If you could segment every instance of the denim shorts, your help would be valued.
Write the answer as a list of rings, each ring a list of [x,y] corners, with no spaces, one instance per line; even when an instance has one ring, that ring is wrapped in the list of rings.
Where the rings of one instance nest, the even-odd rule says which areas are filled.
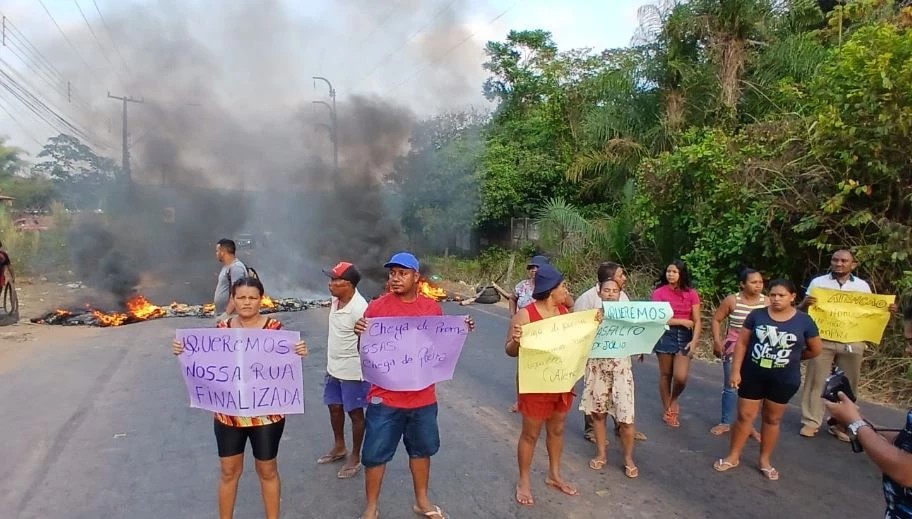
[[[687,345],[693,338],[693,331],[683,326],[674,325],[669,327],[663,334],[657,343],[654,349],[654,353],[674,354],[685,354],[685,349]]]
[[[340,380],[326,373],[324,380],[324,385],[323,400],[325,405],[342,405],[344,412],[349,414],[352,410],[367,408],[367,397],[371,386],[370,382],[360,381]]]
[[[396,408],[374,403],[368,405],[365,417],[365,433],[360,462],[367,468],[387,464],[394,456],[401,438],[410,458],[427,458],[437,453],[440,445],[437,417],[438,407],[437,403],[413,409]]]

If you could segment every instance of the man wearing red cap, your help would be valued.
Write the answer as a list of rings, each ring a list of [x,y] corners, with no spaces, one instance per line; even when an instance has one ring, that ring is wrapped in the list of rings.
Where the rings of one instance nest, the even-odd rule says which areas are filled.
[[[329,410],[335,445],[328,453],[317,460],[317,464],[330,464],[344,459],[343,467],[336,473],[339,479],[352,478],[361,468],[361,451],[365,426],[364,409],[367,405],[367,395],[371,384],[363,381],[358,346],[358,336],[355,332],[355,325],[363,316],[369,304],[356,288],[362,276],[353,264],[343,261],[333,267],[322,271],[330,278],[329,287],[332,299],[328,320],[327,361],[323,399]],[[347,413],[351,419],[353,443],[351,452],[347,451],[344,435],[345,417]]]
[[[428,495],[430,468],[430,457],[438,451],[440,443],[437,421],[437,404],[434,384],[417,391],[393,391],[374,385],[370,389],[367,411],[362,463],[365,468],[366,504],[362,519],[375,519],[378,515],[378,503],[386,465],[394,456],[401,439],[404,443],[409,459],[416,501],[412,512],[435,519],[445,519],[440,507],[432,503]],[[418,292],[420,266],[417,258],[409,252],[396,253],[383,267],[389,269],[389,292],[374,300],[369,304],[364,316],[355,326],[355,332],[360,335],[367,330],[367,318],[430,316],[443,315],[443,310],[437,301]],[[474,329],[474,322],[470,317],[466,319],[470,331]]]

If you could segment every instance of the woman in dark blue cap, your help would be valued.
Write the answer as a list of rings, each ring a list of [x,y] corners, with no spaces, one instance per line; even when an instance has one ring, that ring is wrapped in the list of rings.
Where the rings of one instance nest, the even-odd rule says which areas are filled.
[[[521,505],[534,505],[531,487],[531,466],[536,445],[543,425],[546,427],[549,459],[549,471],[546,484],[570,496],[580,495],[578,489],[564,480],[560,473],[560,464],[564,442],[564,428],[567,415],[571,408],[575,395],[572,390],[565,393],[520,393],[518,409],[523,416],[522,432],[518,444],[519,479],[516,489],[516,500]],[[505,349],[508,356],[518,357],[523,325],[568,313],[569,309],[563,303],[570,296],[563,275],[549,263],[539,267],[535,276],[534,302],[519,311],[513,317]]]

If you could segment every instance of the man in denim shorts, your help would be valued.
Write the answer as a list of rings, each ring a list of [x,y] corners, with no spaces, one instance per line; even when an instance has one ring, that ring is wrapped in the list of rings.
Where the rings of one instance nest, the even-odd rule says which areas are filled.
[[[393,458],[401,438],[408,454],[415,494],[413,512],[435,519],[441,519],[445,517],[440,507],[432,503],[428,495],[431,457],[438,451],[440,444],[437,416],[438,409],[434,384],[417,391],[393,391],[374,385],[370,389],[366,418],[365,438],[361,461],[365,468],[366,504],[362,519],[375,519],[378,515],[378,504],[386,464]],[[369,318],[429,316],[443,315],[442,307],[435,300],[418,293],[419,273],[419,260],[409,252],[396,253],[383,267],[389,269],[389,292],[370,303],[362,319],[355,325],[355,332],[361,334],[367,330]],[[469,330],[474,329],[474,322],[468,317]]]
[[[361,468],[361,451],[365,426],[364,409],[367,405],[367,395],[371,384],[363,381],[358,346],[358,337],[353,327],[363,316],[368,304],[356,288],[362,276],[353,264],[342,261],[332,268],[322,270],[330,278],[329,287],[332,299],[328,320],[327,361],[323,399],[329,410],[334,439],[334,447],[316,461],[320,465],[345,460],[337,475],[339,479],[347,479],[358,473]],[[351,452],[347,451],[344,434],[346,413],[351,418],[353,443]]]

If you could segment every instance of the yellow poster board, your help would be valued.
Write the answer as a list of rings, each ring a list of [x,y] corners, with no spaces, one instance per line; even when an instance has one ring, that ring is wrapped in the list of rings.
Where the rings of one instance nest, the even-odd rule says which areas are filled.
[[[583,375],[599,324],[596,318],[598,309],[581,312],[571,313],[523,325],[519,353],[519,393],[567,393]]]
[[[809,309],[809,314],[818,326],[822,339],[843,343],[862,342],[880,343],[882,336],[891,316],[889,308],[895,301],[895,295],[882,295],[860,292],[836,290],[813,287],[809,294],[817,300]]]

